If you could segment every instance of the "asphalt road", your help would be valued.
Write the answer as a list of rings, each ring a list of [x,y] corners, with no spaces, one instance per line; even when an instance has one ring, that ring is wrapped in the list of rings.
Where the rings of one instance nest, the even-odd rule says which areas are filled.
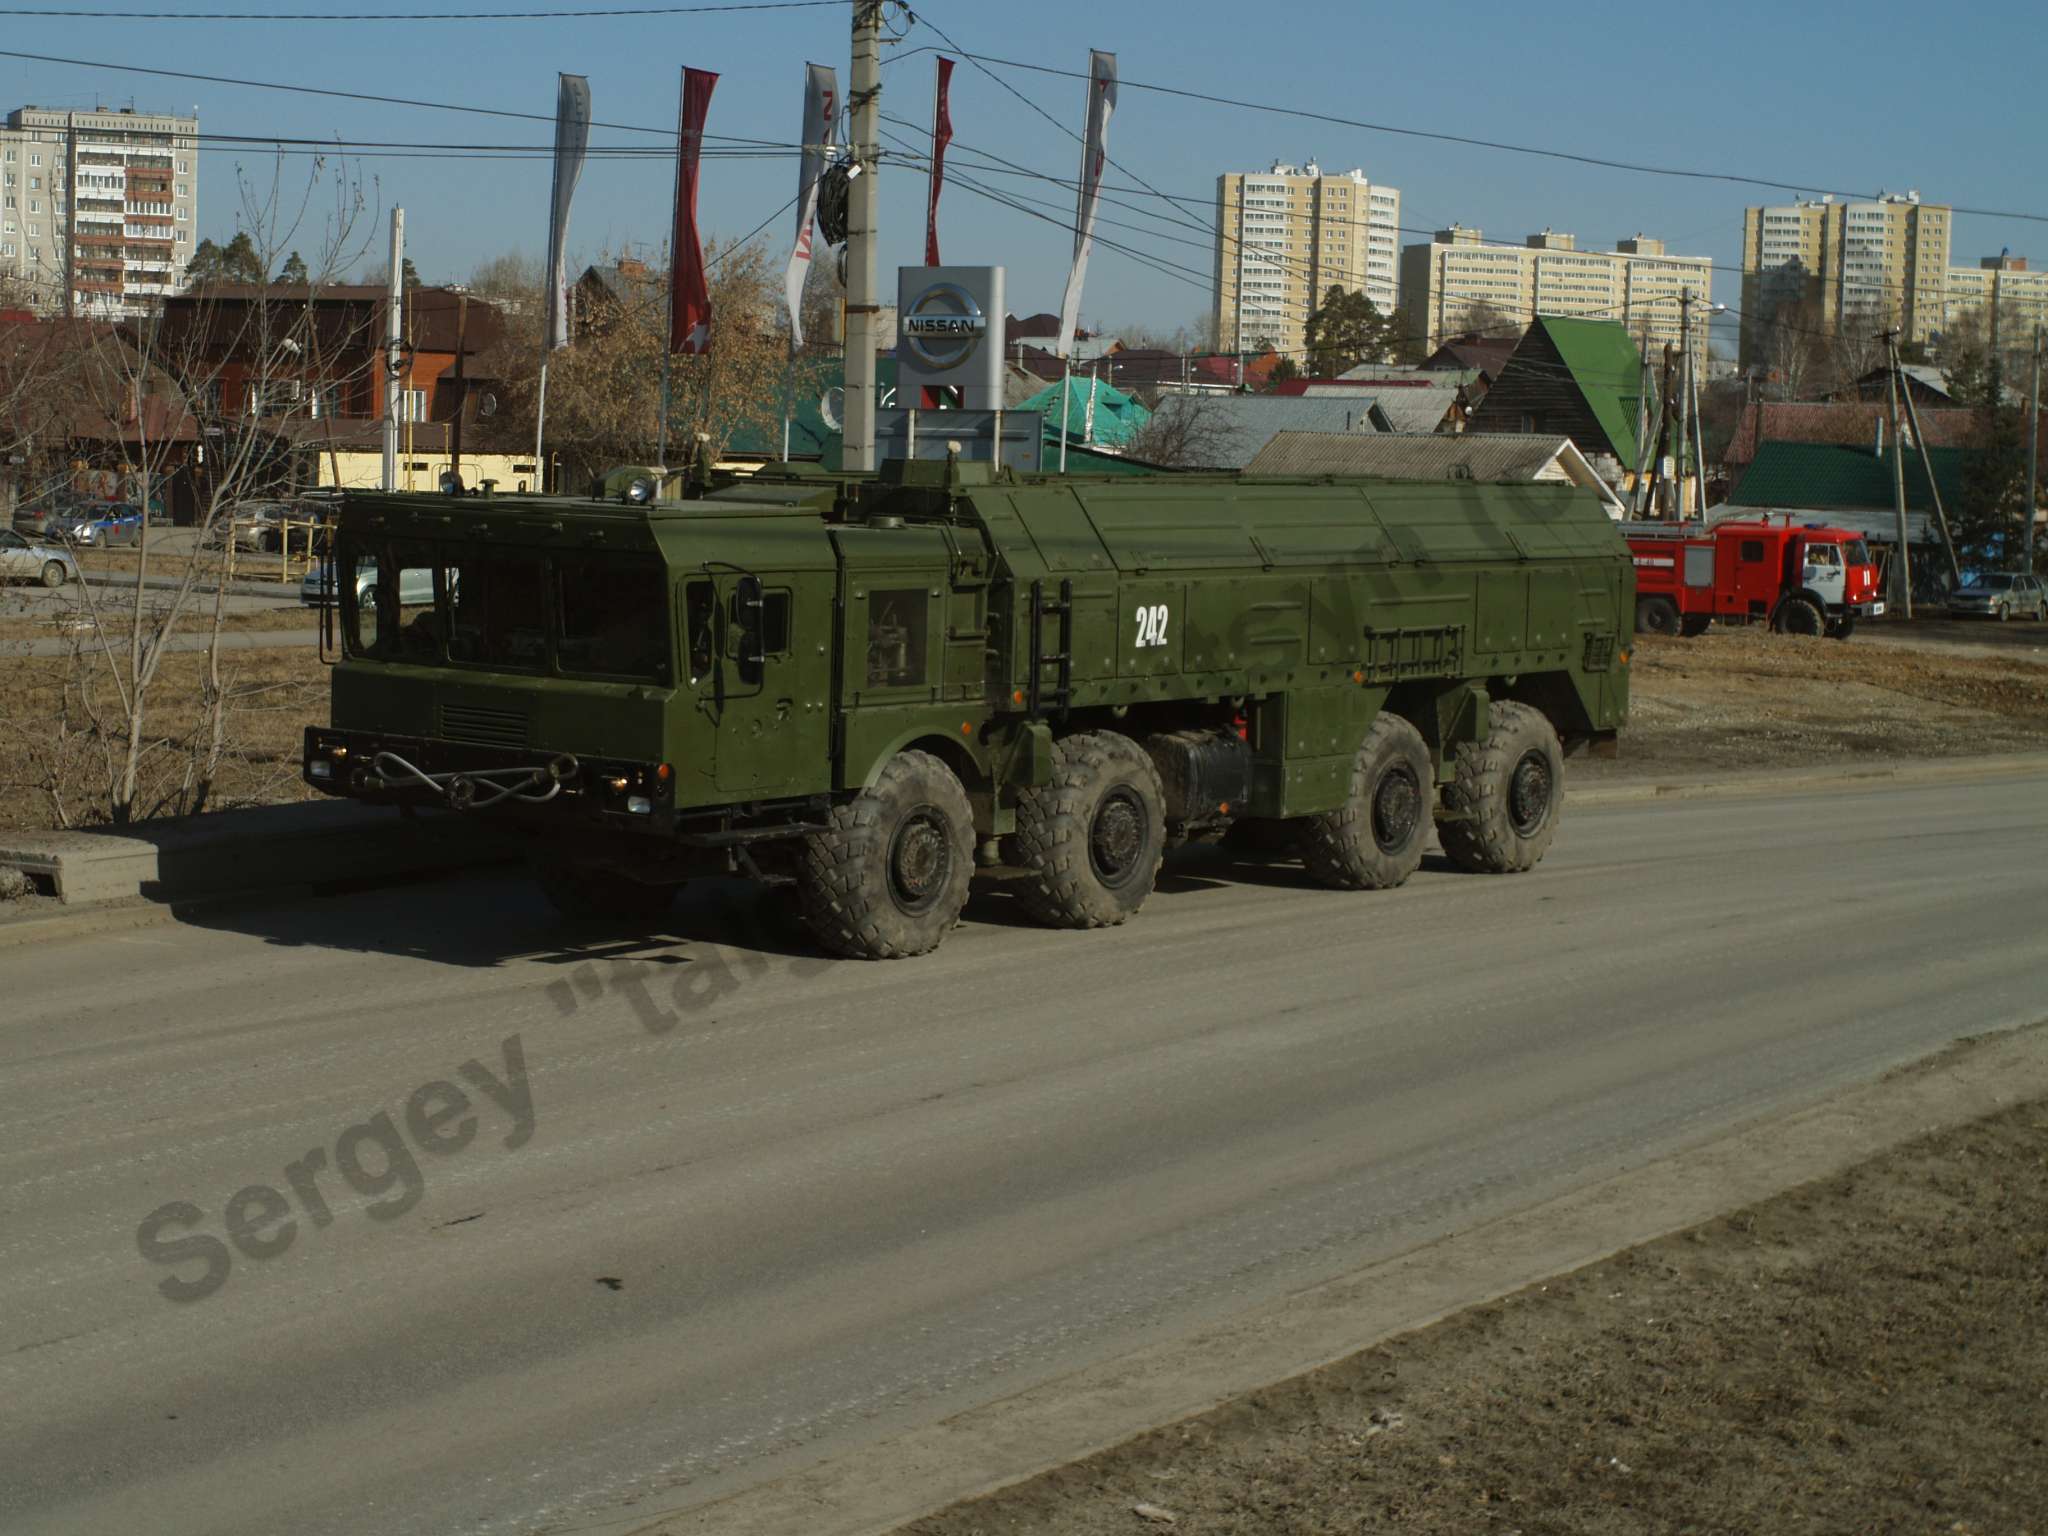
[[[2048,777],[2031,780],[1581,809],[1542,868],[1526,877],[1462,877],[1435,860],[1402,892],[1343,896],[1212,856],[1184,858],[1127,930],[1068,935],[1015,926],[1001,891],[986,892],[935,957],[880,965],[819,961],[707,887],[662,938],[620,941],[562,930],[521,884],[483,879],[214,916],[198,925],[0,951],[0,1530],[398,1534],[616,1529],[1194,1326],[1696,1141],[1971,1033],[2048,1014]],[[145,1259],[137,1231],[157,1212],[156,1244],[191,1243]]]

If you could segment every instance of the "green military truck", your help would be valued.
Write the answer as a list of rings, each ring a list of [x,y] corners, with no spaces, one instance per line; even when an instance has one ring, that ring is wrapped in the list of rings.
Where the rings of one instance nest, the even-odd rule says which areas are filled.
[[[974,868],[1002,868],[1031,918],[1058,928],[1117,924],[1141,908],[1169,846],[1223,836],[1300,861],[1317,881],[1346,890],[1397,887],[1418,867],[1433,823],[1450,859],[1476,872],[1530,869],[1553,840],[1567,753],[1611,750],[1626,710],[1634,567],[1595,498],[1566,486],[1182,476],[1029,477],[953,460],[895,463],[867,479],[780,466],[692,499],[666,500],[654,474],[615,477],[588,497],[351,493],[335,538],[337,649],[330,725],[306,733],[304,777],[325,793],[497,818],[526,845],[547,896],[569,914],[653,920],[688,878],[730,872],[792,885],[818,941],[843,955],[886,959],[931,951],[958,919]]]

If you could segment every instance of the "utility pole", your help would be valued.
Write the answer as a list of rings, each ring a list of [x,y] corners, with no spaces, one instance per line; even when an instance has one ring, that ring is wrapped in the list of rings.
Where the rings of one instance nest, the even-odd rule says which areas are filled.
[[[1677,515],[1682,520],[1688,515],[1690,495],[1687,489],[1685,462],[1689,452],[1689,409],[1691,398],[1691,353],[1690,312],[1692,293],[1689,288],[1681,292],[1680,382],[1677,398],[1675,480],[1678,494]]]
[[[848,202],[848,254],[844,393],[843,464],[848,471],[871,471],[876,468],[876,356],[880,315],[879,248],[879,157],[878,134],[883,0],[854,0],[849,104],[852,163]]]
[[[396,491],[401,401],[402,310],[403,303],[404,217],[403,208],[394,206],[391,212],[389,253],[390,265],[387,294],[384,401],[384,417],[382,439],[382,489]]]
[[[2035,522],[2039,481],[2038,453],[2040,429],[2040,397],[2042,326],[2037,322],[2033,338],[2027,433],[2028,453],[2027,491],[2024,506],[2024,532],[2023,541],[2026,572],[2033,573],[2035,558]]]
[[[1637,423],[1637,453],[1634,465],[1635,481],[1631,488],[1629,510],[1632,517],[1646,516],[1649,478],[1649,466],[1654,450],[1654,440],[1649,417],[1649,402],[1653,386],[1652,366],[1646,336],[1642,362]]]
[[[1893,365],[1888,372],[1890,426],[1894,464],[1893,483],[1896,519],[1897,557],[1893,569],[1893,600],[1903,618],[1912,619],[1911,573],[1900,417],[1900,379],[1896,357],[1890,349],[1896,331],[1888,330],[1880,335]]]
[[[456,356],[454,366],[457,399],[455,411],[450,424],[450,470],[459,485],[461,480],[462,432],[468,397],[466,374],[466,318],[468,295],[466,291],[457,296]]]
[[[1916,448],[1922,461],[1931,501],[1951,570],[1953,586],[1959,589],[1963,583],[1959,562],[1923,431],[1914,400],[1895,345],[1890,350],[1890,355]],[[1903,455],[1904,442],[1902,438],[1895,441],[1895,450]]]

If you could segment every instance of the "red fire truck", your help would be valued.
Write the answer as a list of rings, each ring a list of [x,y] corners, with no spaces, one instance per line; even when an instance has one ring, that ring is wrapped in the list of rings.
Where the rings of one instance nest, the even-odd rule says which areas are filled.
[[[1786,520],[1728,520],[1708,526],[1695,522],[1628,522],[1622,528],[1634,556],[1637,584],[1636,630],[1647,633],[1697,635],[1713,623],[1765,622],[1781,633],[1847,638],[1859,618],[1882,615],[1878,573],[1864,538],[1854,531],[1817,524],[1795,524]]]

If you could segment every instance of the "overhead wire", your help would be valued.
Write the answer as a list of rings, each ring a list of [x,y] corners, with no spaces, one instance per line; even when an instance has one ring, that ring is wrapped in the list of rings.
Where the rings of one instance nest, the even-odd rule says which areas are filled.
[[[1868,191],[1834,188],[1811,182],[1792,182],[1737,173],[1655,165],[1525,144],[1375,122],[1276,103],[1257,102],[1200,91],[1119,77],[1118,87],[1250,111],[1282,115],[1365,131],[1437,141],[1641,174],[1755,186],[1779,191],[1816,193],[1860,200],[1875,200]],[[987,55],[975,55],[961,49],[933,25],[950,50],[975,63],[986,74],[990,65],[1085,81],[1089,76],[1081,71]],[[1949,205],[1955,212],[2048,224],[2048,214]],[[944,51],[933,45],[905,50],[885,62],[894,64],[918,53]]]
[[[613,19],[843,7],[845,0],[753,0],[749,3],[714,3],[551,10],[390,13],[143,11],[41,7],[0,7],[0,18],[102,19],[131,21],[220,21],[346,23],[370,23]]]

